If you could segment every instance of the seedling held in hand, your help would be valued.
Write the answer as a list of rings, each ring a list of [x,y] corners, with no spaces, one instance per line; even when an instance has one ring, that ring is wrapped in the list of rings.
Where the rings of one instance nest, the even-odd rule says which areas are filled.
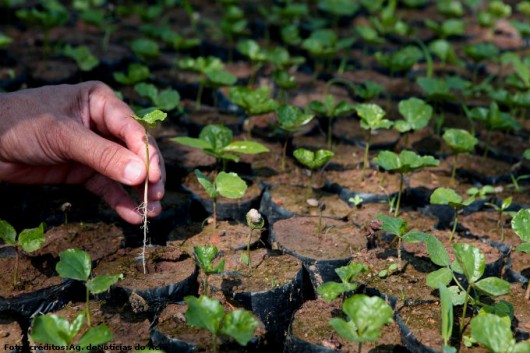
[[[215,266],[212,261],[216,258],[219,249],[215,246],[194,246],[194,255],[197,261],[200,268],[204,273],[205,277],[203,281],[203,294],[208,297],[209,293],[209,276],[213,274],[219,274],[224,273],[225,259],[221,259]]]
[[[89,294],[98,294],[106,291],[119,280],[123,278],[123,274],[113,275],[102,275],[91,278],[92,263],[90,256],[87,252],[77,249],[69,249],[59,253],[60,259],[56,266],[56,270],[61,278],[78,280],[84,282],[86,289],[86,295],[85,314],[87,322],[87,326],[91,326],[89,303]]]
[[[456,170],[458,162],[458,155],[461,153],[468,153],[472,152],[474,148],[478,141],[476,138],[467,131],[462,129],[447,129],[442,136],[444,140],[451,149],[453,153],[454,157],[453,166],[451,176],[450,183],[453,184],[455,180]]]
[[[13,287],[16,288],[18,281],[18,274],[20,251],[22,250],[29,253],[33,252],[39,249],[45,241],[44,232],[44,223],[42,223],[36,228],[22,230],[17,236],[16,230],[6,221],[0,219],[0,237],[6,245],[11,245],[15,247],[15,265],[13,283]]]
[[[400,187],[394,213],[395,218],[399,214],[399,210],[401,201],[401,197],[403,192],[404,174],[426,167],[439,166],[439,161],[431,156],[418,156],[414,151],[402,150],[399,155],[390,151],[381,151],[377,157],[373,159],[373,161],[389,172],[396,172],[400,174]]]
[[[233,339],[241,346],[246,346],[251,339],[259,324],[256,318],[247,310],[237,309],[225,314],[223,306],[215,299],[202,296],[198,298],[192,296],[188,296],[183,299],[188,304],[188,308],[185,314],[186,320],[189,325],[199,328],[208,330],[212,335],[212,343],[211,352],[218,353],[218,344],[217,340],[220,335],[225,335]]]
[[[343,301],[343,312],[347,315],[347,320],[340,318],[332,318],[329,323],[341,336],[348,340],[358,342],[358,353],[361,352],[363,342],[374,341],[380,337],[382,326],[393,322],[393,310],[384,300],[378,297],[369,297],[363,294],[357,294]]]
[[[393,122],[387,119],[384,119],[385,113],[383,109],[376,104],[370,103],[363,103],[355,106],[356,111],[361,120],[361,128],[368,130],[367,137],[365,144],[365,147],[361,179],[364,180],[364,175],[369,163],[368,158],[370,145],[371,135],[373,131],[380,129],[387,129],[393,126]]]
[[[213,202],[213,233],[215,236],[217,225],[217,200],[219,196],[221,196],[232,199],[237,199],[243,197],[247,188],[247,183],[235,173],[220,172],[215,178],[213,182],[198,170],[194,171],[198,181],[205,190]]]
[[[454,216],[453,225],[449,241],[452,241],[452,239],[456,230],[458,222],[458,210],[464,207],[469,206],[474,200],[473,196],[463,201],[461,196],[457,194],[454,190],[449,188],[439,187],[431,194],[430,199],[430,204],[447,205],[454,209]]]
[[[145,249],[147,245],[148,221],[148,190],[149,182],[150,160],[149,139],[148,128],[152,128],[156,126],[157,123],[163,121],[167,117],[167,113],[161,111],[156,109],[154,110],[150,109],[149,111],[141,116],[133,115],[132,117],[144,127],[145,133],[145,157],[146,175],[144,183],[144,189],[143,202],[138,207],[142,215],[143,221],[142,227],[144,235],[142,252],[141,254],[144,274],[146,274],[145,255]]]

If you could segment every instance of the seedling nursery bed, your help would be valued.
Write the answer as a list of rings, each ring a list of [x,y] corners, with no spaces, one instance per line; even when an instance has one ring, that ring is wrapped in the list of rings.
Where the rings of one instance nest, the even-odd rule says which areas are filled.
[[[0,0],[0,90],[7,92],[42,86],[101,80],[134,109],[137,118],[158,143],[167,171],[163,213],[140,226],[127,225],[105,204],[78,185],[1,185],[0,217],[0,351],[13,353],[81,351],[88,352],[409,352],[530,353],[530,313],[528,279],[530,275],[530,201],[529,197],[530,153],[530,1],[472,0],[295,0],[257,1],[236,0],[78,1]]]

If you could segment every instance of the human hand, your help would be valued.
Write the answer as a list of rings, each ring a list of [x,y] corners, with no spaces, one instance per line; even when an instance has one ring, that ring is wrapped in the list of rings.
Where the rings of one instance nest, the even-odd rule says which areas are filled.
[[[101,82],[92,81],[79,84],[50,86],[0,94],[0,181],[27,184],[81,184],[107,202],[126,222],[140,225],[142,218],[136,204],[126,191],[122,184],[136,187],[140,193],[146,176],[145,155],[145,129],[132,117],[133,111],[113,93],[110,88]],[[149,198],[148,216],[153,217],[161,212],[160,201],[164,194],[165,169],[162,157],[154,140],[150,138]]]

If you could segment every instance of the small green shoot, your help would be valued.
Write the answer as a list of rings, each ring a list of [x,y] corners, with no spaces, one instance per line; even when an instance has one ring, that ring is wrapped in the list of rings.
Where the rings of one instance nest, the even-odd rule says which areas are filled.
[[[321,101],[314,100],[309,103],[309,109],[317,115],[328,119],[327,144],[327,148],[331,150],[332,144],[332,124],[334,119],[351,114],[354,110],[354,106],[346,101],[335,103],[335,99],[333,95],[325,95]]]
[[[83,250],[75,249],[67,249],[59,254],[60,260],[56,266],[56,270],[60,277],[67,279],[72,279],[81,281],[85,284],[86,290],[86,297],[85,314],[87,322],[87,326],[91,327],[91,322],[89,304],[89,295],[102,293],[106,291],[114,284],[118,281],[123,278],[123,274],[113,275],[102,275],[91,278],[92,262],[89,254]]]
[[[456,193],[457,192],[450,188],[439,187],[433,191],[430,197],[430,203],[440,205],[448,205],[454,209],[454,216],[453,225],[449,241],[452,241],[454,235],[457,227],[458,221],[458,211],[462,208],[471,204],[475,200],[472,196],[464,201],[461,196]]]
[[[133,63],[129,65],[126,73],[120,72],[113,72],[113,78],[119,83],[125,85],[131,86],[146,80],[150,77],[150,71],[148,67],[144,65],[136,63]]]
[[[439,165],[439,161],[431,156],[419,156],[414,151],[402,150],[399,155],[391,151],[381,151],[377,157],[372,160],[388,172],[396,172],[400,174],[400,187],[394,213],[394,217],[398,217],[403,190],[404,178],[404,174],[426,167],[433,167]]]
[[[515,215],[515,212],[511,212],[507,210],[511,206],[512,202],[512,197],[508,197],[504,199],[503,199],[500,206],[497,205],[493,203],[486,203],[486,206],[487,205],[495,209],[495,210],[498,214],[498,218],[496,226],[498,232],[500,232],[501,236],[501,241],[504,241],[505,237],[504,225],[504,221],[503,216],[506,214],[511,215]]]
[[[388,268],[382,270],[378,272],[378,277],[382,278],[386,278],[387,277],[396,271],[399,270],[399,265],[395,263],[394,263],[390,265],[389,264]]]
[[[441,334],[444,341],[442,348],[444,353],[456,353],[456,349],[454,347],[450,347],[449,345],[453,330],[454,322],[454,314],[452,296],[451,292],[446,286],[440,285],[438,289],[439,289],[440,302],[441,310]]]
[[[427,126],[433,114],[433,108],[427,103],[421,99],[414,97],[410,98],[399,102],[398,108],[400,113],[404,119],[396,121],[394,124],[394,128],[402,134],[408,132],[421,130]],[[407,146],[408,142],[408,133],[406,136],[407,140],[404,145]]]
[[[472,152],[474,148],[478,141],[476,138],[467,131],[462,129],[447,129],[442,136],[444,140],[453,152],[454,158],[453,166],[451,175],[450,184],[453,185],[455,181],[456,172],[458,159],[458,155],[462,153],[468,153]]]
[[[64,55],[73,59],[79,67],[81,71],[90,71],[99,65],[99,60],[91,53],[90,49],[86,46],[82,46],[74,47],[67,45],[63,50]]]
[[[154,106],[161,110],[168,112],[175,110],[178,112],[182,111],[183,109],[180,103],[180,96],[179,92],[173,89],[169,88],[163,90],[159,90],[155,85],[149,83],[141,82],[134,86],[135,91],[139,93],[140,95],[149,99],[150,103]]]
[[[471,327],[471,338],[475,341],[486,347],[491,353],[505,353],[509,352],[518,353],[530,352],[530,341],[525,341],[516,343],[516,342],[511,329],[511,321],[503,317],[494,314],[484,313],[473,318],[470,323]]]
[[[217,200],[219,196],[221,196],[232,199],[238,199],[244,196],[247,188],[247,183],[235,173],[232,172],[228,173],[221,171],[215,178],[213,182],[198,170],[196,168],[194,172],[198,181],[205,190],[210,198],[212,199],[213,205],[213,234],[216,235],[217,221]]]
[[[16,288],[18,284],[18,275],[20,252],[21,250],[28,253],[38,250],[43,244],[45,240],[44,233],[44,223],[42,223],[36,228],[22,230],[17,236],[16,230],[5,220],[0,220],[0,239],[3,240],[5,244],[14,246],[15,250],[15,265],[13,283],[13,287]]]
[[[197,138],[183,136],[173,138],[170,140],[190,147],[201,149],[207,154],[215,158],[218,162],[222,161],[224,171],[227,161],[239,162],[239,157],[232,153],[255,154],[269,152],[268,148],[261,144],[253,141],[233,141],[233,134],[231,130],[225,126],[212,124],[204,127]]]
[[[523,243],[517,246],[515,250],[519,252],[524,252],[530,254],[530,209],[520,209],[517,213],[512,219],[511,224],[513,230],[519,237],[523,242]],[[526,300],[530,299],[530,280],[527,283],[527,289],[525,295]]]
[[[345,266],[336,268],[335,271],[342,282],[334,282],[332,281],[321,284],[317,289],[317,293],[326,301],[332,301],[341,295],[344,303],[344,293],[351,292],[358,288],[358,284],[354,280],[359,274],[367,271],[368,267],[363,264],[352,262]]]
[[[361,352],[363,342],[374,341],[380,337],[381,333],[381,327],[385,325],[393,322],[393,310],[384,300],[378,297],[372,297],[362,294],[357,294],[343,301],[343,312],[347,315],[347,320],[340,318],[332,318],[329,323],[341,336],[348,340],[358,342],[358,353]]]
[[[142,227],[144,235],[142,252],[141,254],[144,274],[146,274],[145,251],[147,244],[148,222],[148,193],[149,181],[150,161],[149,138],[148,129],[156,126],[158,122],[164,121],[168,114],[156,109],[148,112],[140,117],[140,116],[135,115],[131,117],[137,121],[144,127],[145,133],[145,159],[146,175],[144,183],[144,190],[143,201],[138,207],[142,215],[143,221]]]
[[[236,309],[226,314],[222,305],[218,300],[204,296],[197,298],[192,296],[188,296],[183,299],[188,304],[188,308],[185,314],[186,320],[189,325],[199,328],[208,330],[212,335],[212,344],[211,351],[215,353],[219,352],[218,339],[220,335],[225,335],[233,339],[241,346],[246,346],[251,339],[259,325],[258,321],[248,310]]]
[[[265,222],[264,218],[262,216],[259,211],[253,208],[246,214],[246,218],[247,224],[250,230],[249,235],[247,240],[247,244],[246,255],[242,254],[241,259],[247,266],[251,267],[250,252],[250,244],[253,233],[256,229],[261,231],[264,228]]]
[[[387,129],[393,126],[393,122],[387,119],[384,119],[385,113],[383,109],[379,105],[372,103],[363,103],[355,106],[356,113],[360,117],[361,121],[361,128],[367,131],[367,136],[365,144],[365,148],[363,161],[363,165],[361,175],[361,179],[364,180],[365,172],[369,165],[368,157],[369,153],[370,143],[372,132],[376,130],[383,129]]]
[[[313,172],[319,169],[324,167],[333,157],[334,153],[328,150],[319,150],[315,152],[308,150],[304,148],[299,148],[292,152],[297,161],[309,169],[308,193],[307,197],[310,198],[312,193],[313,188],[313,184],[312,180],[313,176]]]
[[[209,276],[213,274],[220,274],[224,272],[225,263],[225,259],[221,259],[215,266],[213,262],[219,252],[217,246],[194,246],[194,255],[201,270],[204,272],[205,276],[203,282],[203,294],[207,296],[210,295],[209,290]]]

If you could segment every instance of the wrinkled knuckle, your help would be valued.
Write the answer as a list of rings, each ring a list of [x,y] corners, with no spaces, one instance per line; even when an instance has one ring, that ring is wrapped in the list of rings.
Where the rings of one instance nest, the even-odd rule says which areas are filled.
[[[112,172],[118,165],[119,159],[120,161],[118,150],[113,146],[106,146],[101,149],[94,152],[98,153],[95,157],[97,161],[101,173],[107,176],[113,174]]]

